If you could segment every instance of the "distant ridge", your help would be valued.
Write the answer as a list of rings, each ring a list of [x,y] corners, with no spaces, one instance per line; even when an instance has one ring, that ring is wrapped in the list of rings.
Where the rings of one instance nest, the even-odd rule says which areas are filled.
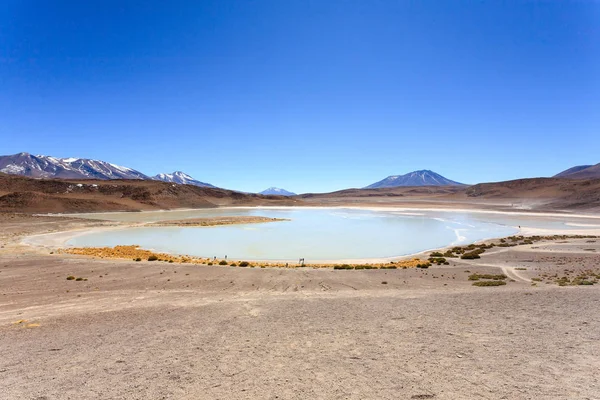
[[[265,205],[283,206],[300,205],[302,201],[284,197],[264,196],[256,194],[247,194],[219,188],[201,187],[188,184],[176,184],[154,180],[109,180],[87,179],[68,180],[60,179],[37,179],[23,176],[0,173],[0,212],[51,213],[68,213],[114,211],[162,210],[188,208],[215,208],[219,206],[242,206]]]
[[[155,175],[152,179],[161,181],[165,182],[169,182],[179,184],[186,184],[193,185],[201,187],[210,187],[214,188],[215,186],[208,183],[202,182],[195,179],[189,175],[184,173],[180,171],[176,171],[171,174],[167,174],[163,173]]]
[[[389,176],[382,180],[365,187],[364,189],[387,188],[409,186],[440,186],[463,185],[463,184],[446,178],[430,170],[421,170],[408,173],[404,175],[399,175]]]
[[[273,187],[270,188],[266,189],[261,192],[259,192],[259,194],[266,195],[271,195],[290,196],[294,196],[297,194],[284,189]]]
[[[600,178],[600,163],[595,165],[588,165],[576,166],[568,169],[554,176],[554,178],[582,179],[595,179]]]

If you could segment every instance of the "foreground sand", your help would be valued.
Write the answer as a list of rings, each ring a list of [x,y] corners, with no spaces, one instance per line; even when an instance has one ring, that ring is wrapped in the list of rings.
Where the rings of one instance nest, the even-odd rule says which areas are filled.
[[[103,223],[26,217],[16,221],[3,220],[0,253],[0,399],[244,399],[248,398],[287,399],[325,398],[338,399],[531,399],[598,398],[600,383],[597,372],[600,367],[600,292],[597,286],[561,286],[536,280],[543,274],[565,274],[564,270],[600,270],[600,240],[574,239],[492,250],[475,261],[452,259],[450,266],[400,270],[335,271],[330,269],[259,269],[91,259],[55,254],[18,244],[21,230],[29,234]],[[506,273],[513,281],[502,287],[473,287],[467,277],[472,273]],[[66,281],[70,274],[88,281]]]

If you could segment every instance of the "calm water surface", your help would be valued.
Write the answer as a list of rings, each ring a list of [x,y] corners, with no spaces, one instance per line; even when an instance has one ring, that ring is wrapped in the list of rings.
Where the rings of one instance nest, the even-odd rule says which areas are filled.
[[[151,227],[129,228],[88,234],[71,239],[67,245],[82,247],[109,246],[135,244],[156,251],[199,256],[253,260],[295,260],[305,258],[307,262],[325,260],[384,258],[405,255],[453,244],[465,244],[484,239],[508,236],[517,233],[517,225],[524,225],[542,228],[568,228],[564,220],[553,218],[545,219],[469,213],[443,212],[422,212],[374,211],[338,208],[319,209],[291,208],[230,208],[207,210],[101,214],[103,219],[119,221],[146,222],[190,218],[241,215],[291,219],[285,222],[207,227]],[[89,214],[79,216],[93,218],[99,215]]]

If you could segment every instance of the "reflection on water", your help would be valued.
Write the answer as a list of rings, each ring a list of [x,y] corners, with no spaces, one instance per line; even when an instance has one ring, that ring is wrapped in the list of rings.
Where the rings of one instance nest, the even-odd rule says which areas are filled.
[[[205,210],[132,213],[105,213],[102,218],[116,221],[147,222],[190,218],[241,215],[257,215],[275,218],[288,218],[292,221],[257,224],[217,226],[213,227],[144,227],[92,233],[74,238],[67,244],[75,246],[113,246],[121,244],[135,244],[158,251],[221,258],[226,255],[233,259],[262,260],[294,260],[305,258],[307,262],[322,260],[380,258],[399,256],[454,244],[465,244],[484,239],[507,236],[517,233],[517,225],[544,228],[568,228],[564,221],[550,218],[540,219],[524,217],[447,212],[417,212],[379,211],[333,208],[326,209],[300,208],[225,208]],[[98,215],[89,214],[79,216],[93,218]]]

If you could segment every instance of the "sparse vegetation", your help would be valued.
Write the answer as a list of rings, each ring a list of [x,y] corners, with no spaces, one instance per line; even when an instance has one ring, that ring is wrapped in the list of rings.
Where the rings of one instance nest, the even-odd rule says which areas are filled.
[[[434,263],[438,265],[447,264],[448,264],[446,258],[442,257],[432,257],[427,260],[431,263]]]
[[[506,285],[506,282],[499,280],[493,280],[491,281],[478,281],[473,283],[472,285],[475,286],[499,286]]]
[[[463,254],[460,258],[463,259],[479,259],[480,257],[479,253],[473,252]]]
[[[504,280],[508,277],[507,276],[503,274],[478,274],[474,273],[474,274],[469,275],[468,279],[474,281],[480,280],[481,279],[500,280]]]
[[[334,270],[350,270],[355,268],[347,264],[343,264],[341,265],[336,265],[334,266]]]
[[[364,269],[374,269],[376,268],[371,265],[367,265],[369,264],[365,265],[357,265],[353,268],[357,270]],[[388,266],[383,266],[380,268],[388,268]]]
[[[576,283],[579,285],[593,285],[596,283],[593,281],[585,280],[581,280]]]

